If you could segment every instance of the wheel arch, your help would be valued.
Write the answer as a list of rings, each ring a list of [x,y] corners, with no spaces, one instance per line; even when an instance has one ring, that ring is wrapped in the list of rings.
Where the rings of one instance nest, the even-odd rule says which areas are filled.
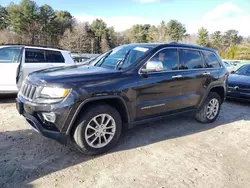
[[[203,97],[200,102],[198,106],[198,108],[201,108],[206,100],[207,96],[208,98],[209,93],[213,92],[217,93],[220,97],[221,99],[221,103],[223,103],[225,99],[226,94],[226,90],[224,86],[222,85],[213,85],[215,86],[211,86],[209,90],[208,88],[208,91]]]
[[[74,128],[75,123],[80,116],[79,115],[89,108],[89,107],[93,105],[104,104],[102,103],[107,104],[115,108],[121,116],[124,128],[127,128],[129,123],[131,122],[131,121],[128,108],[126,103],[124,99],[120,96],[105,96],[101,97],[96,97],[88,99],[84,101],[80,104],[75,112],[66,132],[67,135],[69,135],[73,132],[72,131]]]

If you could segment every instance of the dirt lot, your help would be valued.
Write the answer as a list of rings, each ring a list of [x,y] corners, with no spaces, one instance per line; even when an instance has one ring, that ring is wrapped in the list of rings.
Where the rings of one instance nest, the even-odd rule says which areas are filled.
[[[56,142],[43,137],[29,128],[22,117],[18,115],[15,109],[14,97],[0,98],[0,187],[88,187],[183,187],[250,187],[250,104],[231,102],[226,102],[223,106],[219,119],[214,124],[204,125],[196,122],[190,115],[186,115],[176,118],[168,118],[164,120],[145,125],[139,126],[128,131],[123,137],[118,147],[107,154],[95,157],[90,157],[84,156],[65,147]]]

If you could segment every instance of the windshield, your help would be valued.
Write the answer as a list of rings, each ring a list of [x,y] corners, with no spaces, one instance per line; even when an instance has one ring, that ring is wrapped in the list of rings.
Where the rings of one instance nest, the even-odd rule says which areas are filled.
[[[235,74],[244,75],[250,76],[250,65],[246,65],[244,66],[243,66],[236,71]]]
[[[120,46],[113,49],[96,58],[95,60],[90,63],[90,65],[97,66],[114,69],[116,68],[123,69],[128,67],[133,64],[134,64],[152,48],[148,47],[142,47],[138,45],[127,45],[123,46]]]

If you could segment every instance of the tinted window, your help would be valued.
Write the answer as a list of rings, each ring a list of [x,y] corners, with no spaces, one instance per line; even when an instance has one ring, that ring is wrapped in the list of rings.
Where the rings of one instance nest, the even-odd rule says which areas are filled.
[[[216,56],[211,52],[203,52],[205,62],[208,68],[219,68],[220,66],[220,64]]]
[[[45,52],[44,50],[30,49],[25,49],[25,62],[28,63],[43,63],[47,62],[45,60]]]
[[[59,63],[63,63],[65,62],[64,58],[61,53],[62,52],[56,51],[46,51],[46,62]]]
[[[17,62],[18,57],[20,53],[21,49],[20,47],[3,47],[5,48],[0,48],[0,63],[13,63]]]
[[[203,68],[203,64],[201,56],[199,51],[191,50],[180,50],[179,53],[179,57],[180,65],[179,69],[194,69]]]
[[[250,65],[245,65],[243,66],[236,71],[235,74],[244,75],[249,75],[250,77]]]
[[[178,60],[177,49],[165,49],[163,50],[162,50],[153,56],[150,61],[158,61],[162,62],[163,66],[163,70],[166,71],[177,70],[178,68]],[[143,69],[147,68],[146,67],[146,64],[145,67]]]

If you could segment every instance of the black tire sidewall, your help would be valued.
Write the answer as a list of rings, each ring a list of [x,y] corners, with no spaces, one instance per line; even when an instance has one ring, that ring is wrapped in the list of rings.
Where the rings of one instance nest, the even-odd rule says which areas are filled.
[[[78,121],[77,126],[75,132],[76,136],[74,136],[77,145],[79,150],[84,153],[93,154],[100,154],[105,152],[114,147],[118,142],[121,134],[122,128],[121,116],[120,115],[114,108],[108,105],[98,105],[100,106],[91,107],[87,113]],[[85,131],[88,124],[91,119],[100,114],[107,114],[111,116],[114,120],[116,124],[116,131],[114,136],[112,140],[105,146],[101,148],[94,148],[89,145],[86,141],[85,136]]]
[[[204,113],[208,112],[207,111],[207,107],[210,101],[215,98],[216,99],[219,101],[219,107],[218,111],[216,115],[213,119],[208,119],[206,113],[205,115],[207,122],[210,122],[211,123],[215,121],[219,115],[221,107],[221,99],[219,95],[217,93],[211,92],[208,97],[204,106],[205,110],[204,108]]]

